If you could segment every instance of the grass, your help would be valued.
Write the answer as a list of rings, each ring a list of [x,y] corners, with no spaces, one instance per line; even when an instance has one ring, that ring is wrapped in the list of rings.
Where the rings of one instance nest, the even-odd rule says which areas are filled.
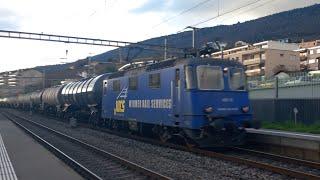
[[[308,125],[300,123],[294,124],[296,123],[288,121],[284,122],[274,122],[262,121],[262,128],[268,129],[272,129],[288,131],[298,132],[309,133],[320,134],[320,123],[312,124]]]

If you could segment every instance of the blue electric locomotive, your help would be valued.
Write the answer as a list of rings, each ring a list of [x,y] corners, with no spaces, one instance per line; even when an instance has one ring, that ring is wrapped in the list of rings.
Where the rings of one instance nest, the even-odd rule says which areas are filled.
[[[188,144],[197,145],[203,147],[220,147],[238,145],[243,143],[245,132],[244,128],[253,126],[252,115],[249,105],[248,93],[245,89],[245,79],[243,66],[238,62],[205,58],[191,58],[187,59],[168,60],[140,67],[137,67],[130,70],[116,73],[110,76],[103,82],[102,117],[108,125],[114,128],[123,127],[141,133],[150,133],[158,135],[161,139],[165,141],[175,137],[182,137]]]

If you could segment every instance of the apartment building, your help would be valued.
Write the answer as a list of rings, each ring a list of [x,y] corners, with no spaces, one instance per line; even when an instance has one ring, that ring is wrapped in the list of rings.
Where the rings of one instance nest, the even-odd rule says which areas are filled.
[[[43,81],[43,73],[40,72],[32,69],[23,69],[25,70],[20,70],[4,72],[0,73],[0,96],[11,96],[22,93],[38,89],[42,87]]]
[[[245,72],[247,76],[260,76],[271,77],[277,73],[281,70],[288,71],[300,71],[300,63],[299,52],[295,51],[300,47],[296,44],[287,43],[276,41],[265,41],[250,45],[246,45],[226,50],[222,52],[217,52],[212,54],[212,58],[220,58],[232,60],[236,60],[242,63],[247,67]]]
[[[300,49],[309,48],[317,46],[320,46],[320,40],[308,41],[305,42],[303,39],[302,41],[299,45],[299,47]]]
[[[304,42],[300,43],[300,49],[296,50],[296,51],[300,53],[300,64],[301,70],[319,70],[320,68],[320,40],[315,40],[317,41]]]

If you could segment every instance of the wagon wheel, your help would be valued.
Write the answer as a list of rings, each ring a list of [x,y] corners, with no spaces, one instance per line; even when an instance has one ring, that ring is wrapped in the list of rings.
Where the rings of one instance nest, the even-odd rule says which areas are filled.
[[[187,135],[184,134],[180,136],[183,138],[184,144],[188,149],[192,149],[198,147],[198,144],[193,140],[185,136]]]
[[[185,144],[188,149],[192,149],[198,146],[197,145],[196,143],[189,140],[185,139]]]

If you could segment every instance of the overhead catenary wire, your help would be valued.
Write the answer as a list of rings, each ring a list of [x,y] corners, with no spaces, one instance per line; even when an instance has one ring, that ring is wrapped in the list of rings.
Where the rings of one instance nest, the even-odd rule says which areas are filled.
[[[231,13],[252,5],[260,2],[264,0],[256,0],[256,1],[249,3],[248,3],[244,5],[229,11],[222,13],[220,13],[220,3],[218,6],[218,16],[214,17],[215,18],[210,18],[210,20],[206,20],[206,22],[207,22],[214,19]],[[242,12],[241,12],[237,14],[242,14],[255,9],[259,8],[268,4],[276,0],[270,0],[268,1],[267,1],[263,3],[246,10]],[[175,33],[179,34],[178,33],[186,32],[183,30],[187,29],[187,27],[183,29]],[[195,27],[197,25],[201,24],[201,22],[196,24],[192,26],[189,27]],[[185,36],[185,34],[182,34],[182,36]],[[218,4],[219,2],[219,0],[218,0]]]
[[[240,15],[248,12],[256,9],[264,6],[274,1],[277,1],[275,0],[271,0],[267,1],[263,3],[253,7],[241,12],[236,14],[236,15]],[[229,18],[225,18],[221,21],[223,21],[227,19]]]
[[[193,26],[197,26],[204,23],[208,22],[217,18],[221,16],[223,16],[227,14],[229,14],[233,12],[244,8],[257,3],[261,1],[264,1],[262,0],[256,0],[256,1],[249,3],[248,3],[244,5],[233,9],[222,13],[220,13],[217,15],[208,19],[204,20],[192,25]]]
[[[163,21],[155,25],[151,28],[153,32],[155,29],[156,31],[156,27],[157,27],[172,20],[176,18],[193,10],[209,2],[209,1],[213,1],[211,0],[205,0],[201,2],[187,9],[186,9],[175,15],[163,20]],[[146,36],[149,37],[151,36],[151,33],[147,33]],[[167,34],[163,36],[168,36],[168,34]],[[158,31],[159,33],[161,32],[159,31]]]
[[[156,27],[160,26],[160,25],[165,23],[171,21],[171,20],[176,18],[193,10],[194,9],[195,9],[209,2],[209,1],[213,1],[211,0],[205,0],[203,1],[199,3],[198,3],[190,8],[186,9],[175,15],[168,18],[157,24],[152,27],[152,29],[156,28]]]
[[[199,22],[190,26],[195,27],[201,24],[211,21],[220,17],[234,12],[244,8],[250,6],[259,2],[264,1],[262,0],[256,0],[253,2],[251,2],[236,8],[232,9],[228,11],[224,12],[221,13],[219,9],[219,14],[215,16],[205,20]],[[180,33],[183,32],[186,28],[184,28],[180,30],[176,33]]]

